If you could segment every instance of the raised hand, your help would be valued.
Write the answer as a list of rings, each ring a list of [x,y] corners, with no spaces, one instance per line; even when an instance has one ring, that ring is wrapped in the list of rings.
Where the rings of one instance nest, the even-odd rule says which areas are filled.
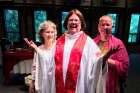
[[[34,49],[38,48],[37,47],[37,46],[31,39],[29,42],[28,38],[24,38],[24,40],[29,46],[30,47]]]

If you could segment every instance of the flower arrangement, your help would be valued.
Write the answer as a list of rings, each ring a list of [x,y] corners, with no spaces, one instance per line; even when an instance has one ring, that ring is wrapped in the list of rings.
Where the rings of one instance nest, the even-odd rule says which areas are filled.
[[[29,84],[30,84],[32,79],[32,75],[28,75],[24,78],[25,84],[25,85],[29,86]]]

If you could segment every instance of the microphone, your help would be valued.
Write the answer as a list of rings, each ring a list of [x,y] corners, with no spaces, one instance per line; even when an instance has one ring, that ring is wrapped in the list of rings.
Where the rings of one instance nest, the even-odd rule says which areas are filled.
[[[108,28],[105,29],[106,34],[110,34],[110,32]]]

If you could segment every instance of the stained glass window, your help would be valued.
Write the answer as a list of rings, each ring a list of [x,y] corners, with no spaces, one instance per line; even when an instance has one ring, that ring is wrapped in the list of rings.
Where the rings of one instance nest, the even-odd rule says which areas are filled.
[[[140,19],[140,14],[132,14],[131,17],[130,26],[129,33],[128,42],[131,43],[136,43],[137,41],[137,37],[138,39],[137,34],[138,36],[138,31],[140,28],[139,29]]]
[[[62,12],[61,17],[62,17],[61,20],[62,18],[61,23],[62,32],[63,34],[66,30],[63,25],[64,23],[64,21],[66,17],[68,14],[68,12]]]
[[[114,13],[108,13],[107,15],[111,16],[113,21],[112,34],[113,34],[117,33],[118,21],[118,14]]]
[[[18,11],[18,10],[5,9],[4,12],[4,18],[5,24],[6,38],[9,42],[14,43],[12,42],[16,42],[20,40],[19,26]]]
[[[36,42],[40,42],[40,38],[38,34],[39,28],[38,30],[40,23],[41,23],[45,21],[46,19],[47,21],[47,12],[44,10],[38,10],[34,11],[34,20],[35,34],[35,40]]]

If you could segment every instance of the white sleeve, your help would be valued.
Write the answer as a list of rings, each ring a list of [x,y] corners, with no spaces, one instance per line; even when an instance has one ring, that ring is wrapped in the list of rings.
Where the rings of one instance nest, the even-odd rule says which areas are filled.
[[[33,62],[32,67],[32,79],[35,80],[35,88],[37,91],[41,90],[42,86],[41,87],[42,83],[42,72],[40,64],[40,60],[39,56],[41,53],[41,49],[39,48],[37,48],[35,53],[34,54]]]
[[[97,90],[97,86],[102,76],[102,59],[99,54],[101,53],[100,49],[99,48],[95,43],[92,39],[92,41],[90,40],[89,39],[88,46],[89,44],[88,51],[88,57],[87,72],[87,83],[88,93],[97,93],[96,88]]]
[[[31,69],[32,80],[35,80],[35,75],[37,67],[36,65],[39,60],[38,58],[39,58],[38,52],[39,53],[41,53],[41,49],[37,48],[34,53],[33,61]]]
[[[38,56],[36,52],[34,52],[33,63],[32,62],[31,70],[32,80],[35,80],[35,76],[36,68],[36,61],[38,61],[38,57],[36,56]]]

